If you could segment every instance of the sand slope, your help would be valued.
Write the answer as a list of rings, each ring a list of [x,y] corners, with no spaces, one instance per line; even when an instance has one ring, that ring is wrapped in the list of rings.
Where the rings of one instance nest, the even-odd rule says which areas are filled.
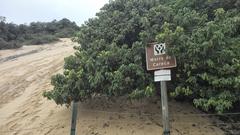
[[[50,81],[50,77],[57,72],[62,72],[63,62],[64,57],[68,56],[74,53],[73,46],[77,44],[68,39],[61,39],[61,42],[38,46],[25,46],[19,49],[11,50],[0,50],[0,135],[68,135],[70,131],[71,112],[71,108],[69,108],[58,106],[52,101],[50,101],[42,97],[42,91],[51,89]],[[77,132],[80,135],[158,135],[162,134],[161,114],[160,101],[156,101],[152,99],[146,99],[139,101],[129,101],[123,97],[116,100],[111,100],[104,98],[98,98],[79,104]],[[219,122],[214,118],[210,118],[203,115],[193,115],[201,113],[190,105],[185,103],[177,103],[171,100],[170,104],[171,130],[173,135],[222,135],[225,133],[214,125],[215,122]]]

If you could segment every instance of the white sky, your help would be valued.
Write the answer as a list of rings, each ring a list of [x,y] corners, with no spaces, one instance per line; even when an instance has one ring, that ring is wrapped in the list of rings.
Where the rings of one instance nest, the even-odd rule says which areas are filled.
[[[108,0],[0,0],[0,16],[5,16],[7,20],[7,22],[12,22],[18,24],[29,23],[35,21],[33,22],[39,21],[43,22],[47,22],[51,21],[55,19],[59,20],[63,18],[68,18],[69,20],[74,21],[79,25],[80,25],[90,18],[94,17],[95,15],[100,9],[104,4],[108,3]]]

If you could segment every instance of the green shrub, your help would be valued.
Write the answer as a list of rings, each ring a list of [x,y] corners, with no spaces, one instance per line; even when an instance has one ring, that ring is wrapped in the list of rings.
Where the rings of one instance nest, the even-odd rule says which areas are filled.
[[[71,28],[67,28],[65,29],[64,29],[56,33],[55,36],[61,38],[68,38],[73,36],[76,30]]]
[[[19,48],[22,46],[18,43],[13,41],[9,42],[6,42],[4,39],[0,38],[0,50],[3,49],[10,49]]]
[[[4,40],[1,38],[0,39],[0,49],[7,49],[8,47],[8,43]]]
[[[52,79],[53,90],[44,93],[44,96],[54,100],[58,104],[70,104],[71,100],[82,101],[92,97],[96,93],[104,95],[113,96],[128,95],[132,98],[140,98],[146,96],[152,96],[156,91],[154,85],[152,72],[146,71],[145,54],[145,46],[151,42],[165,42],[168,46],[168,53],[176,56],[178,67],[174,69],[176,73],[175,77],[171,83],[174,89],[170,90],[173,97],[183,97],[193,102],[195,106],[207,111],[213,110],[219,113],[231,109],[240,99],[240,35],[240,20],[239,3],[235,0],[224,1],[222,0],[169,0],[165,1],[151,0],[114,0],[104,6],[94,19],[90,19],[80,29],[75,40],[81,44],[81,47],[76,47],[76,54],[65,59],[64,74],[56,74]]]
[[[37,45],[44,44],[56,41],[60,40],[55,36],[53,35],[35,35],[37,36],[33,36],[31,40],[28,40],[24,42],[24,44],[29,45]]]
[[[0,49],[4,49],[17,48],[21,46],[23,44],[42,44],[57,41],[57,37],[60,38],[68,38],[73,36],[75,32],[79,29],[75,22],[71,22],[71,21],[65,18],[61,20],[57,21],[55,20],[51,22],[33,22],[29,24],[31,25],[24,25],[22,24],[18,25],[11,23],[6,23],[6,18],[0,16],[0,45]]]

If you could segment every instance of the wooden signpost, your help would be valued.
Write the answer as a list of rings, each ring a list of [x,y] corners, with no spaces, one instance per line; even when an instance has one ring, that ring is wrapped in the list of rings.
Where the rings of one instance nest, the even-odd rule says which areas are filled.
[[[78,107],[78,103],[74,101],[72,103],[72,113],[71,128],[70,135],[76,135],[76,129],[77,119]]]
[[[171,79],[171,70],[163,70],[163,69],[176,67],[177,66],[175,57],[174,56],[170,56],[166,54],[166,47],[165,43],[151,43],[150,45],[146,47],[146,56],[147,70],[156,70],[158,71],[154,71],[154,81],[157,82],[161,81],[161,94],[162,110],[162,114],[163,130],[163,135],[170,135],[169,120],[168,111],[168,107],[167,90],[166,81],[170,81]]]

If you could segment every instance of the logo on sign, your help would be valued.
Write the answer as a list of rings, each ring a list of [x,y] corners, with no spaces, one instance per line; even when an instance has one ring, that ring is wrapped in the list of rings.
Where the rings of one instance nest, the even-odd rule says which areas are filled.
[[[155,44],[154,47],[154,55],[162,55],[166,53],[165,49],[166,47],[165,48],[165,43],[161,43],[159,44]]]

